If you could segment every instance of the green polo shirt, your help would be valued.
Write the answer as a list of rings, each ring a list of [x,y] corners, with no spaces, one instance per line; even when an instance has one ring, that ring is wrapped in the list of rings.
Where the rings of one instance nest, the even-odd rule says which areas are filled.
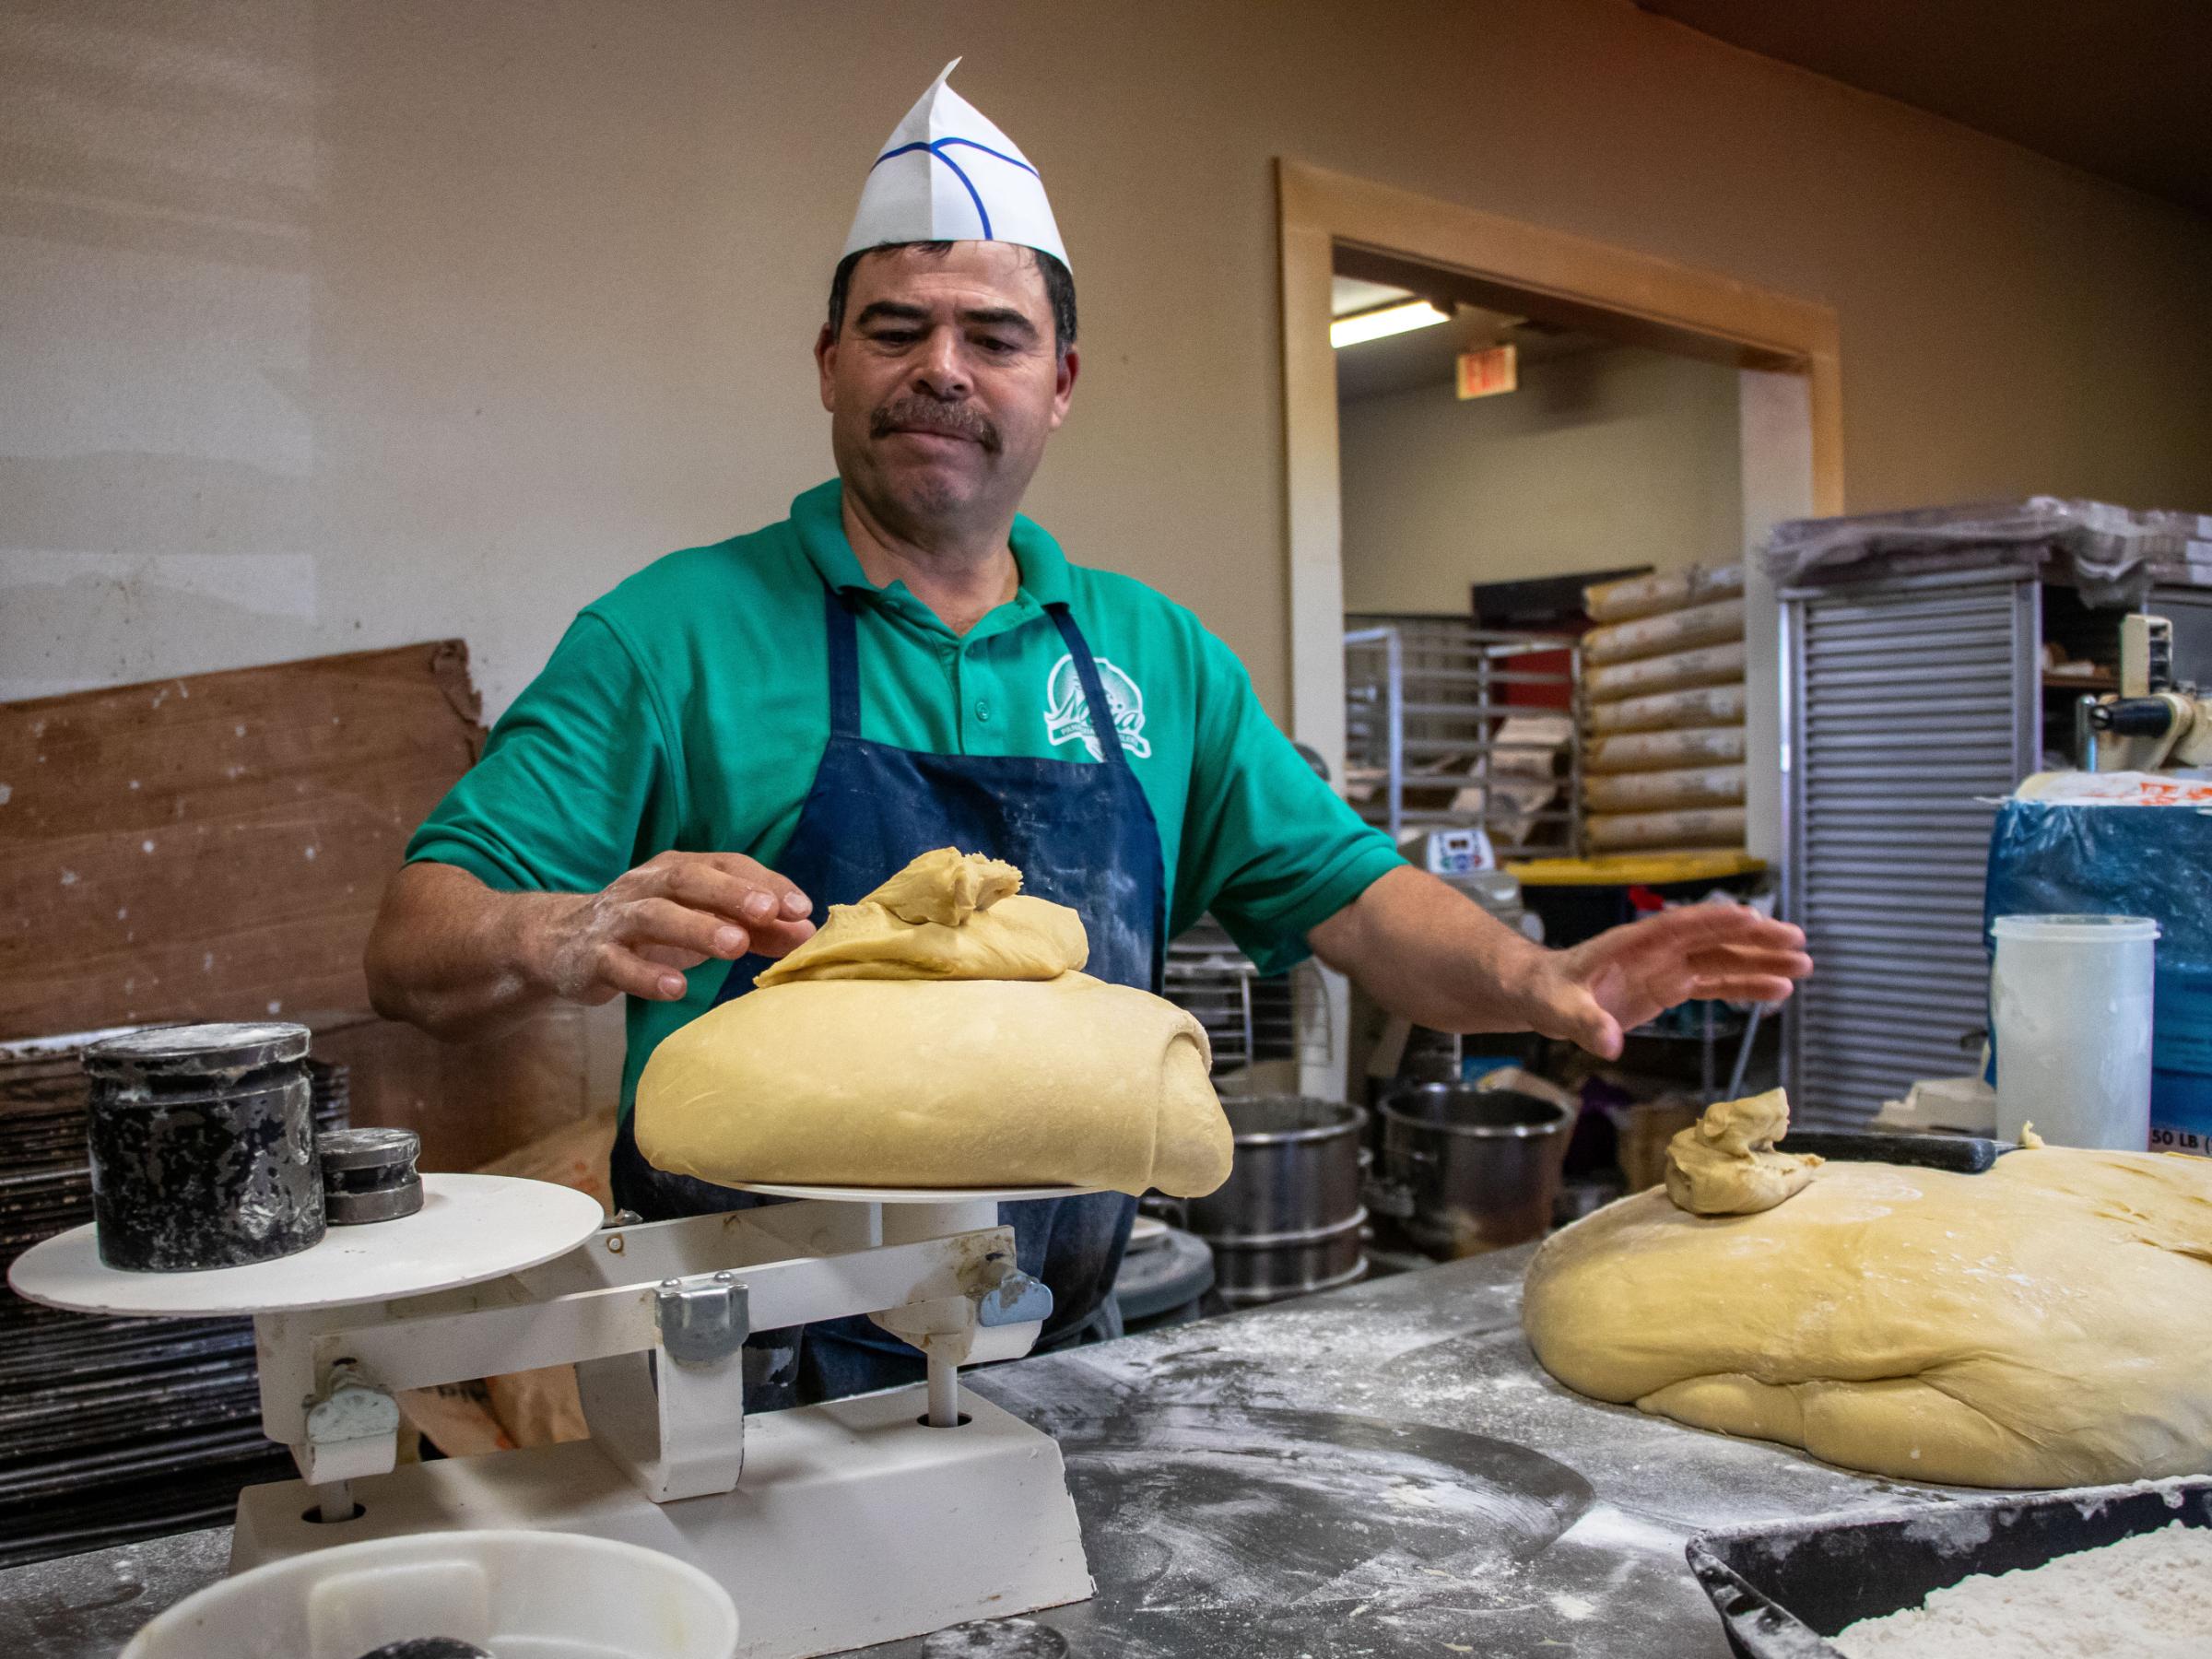
[[[1159,827],[1172,934],[1210,910],[1265,972],[1285,970],[1308,954],[1302,935],[1401,861],[1393,847],[1316,777],[1261,707],[1241,662],[1188,611],[1132,578],[1071,564],[1041,527],[1018,517],[1010,538],[1021,582],[1016,596],[957,637],[901,582],[879,588],[868,582],[842,531],[841,486],[833,480],[796,498],[789,519],[747,535],[665,556],[582,610],[538,676],[495,726],[483,755],[412,837],[407,859],[457,865],[500,891],[591,892],[665,849],[739,852],[774,867],[793,832],[830,734],[822,583],[857,591],[863,736],[932,753],[1098,760],[1097,740],[1048,604],[1068,603],[1106,681],[1121,742]],[[675,1004],[629,999],[622,1110],[654,1044],[710,1006],[728,965],[713,960],[690,972],[688,994]]]

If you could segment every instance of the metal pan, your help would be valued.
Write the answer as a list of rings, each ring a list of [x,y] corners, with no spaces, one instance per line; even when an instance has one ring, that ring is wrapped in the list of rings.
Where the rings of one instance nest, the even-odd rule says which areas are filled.
[[[2212,1528],[2212,1478],[2002,1496],[1925,1507],[1883,1519],[1816,1518],[1704,1534],[1690,1540],[1685,1554],[1723,1621],[1731,1648],[1740,1659],[1841,1659],[1840,1651],[1825,1640],[1858,1621],[1918,1606],[1928,1594],[1976,1574],[1997,1574],[2042,1565],[2055,1559],[2179,1523]]]

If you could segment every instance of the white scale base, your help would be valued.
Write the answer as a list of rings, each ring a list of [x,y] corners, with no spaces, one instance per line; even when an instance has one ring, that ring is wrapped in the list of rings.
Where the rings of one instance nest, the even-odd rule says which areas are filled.
[[[240,1496],[231,1571],[343,1542],[421,1532],[519,1527],[582,1533],[641,1545],[692,1562],[721,1582],[740,1610],[739,1659],[802,1659],[1082,1600],[1094,1594],[1059,1448],[1051,1438],[970,1392],[961,1397],[968,1422],[953,1430],[925,1426],[926,1388],[917,1386],[747,1418],[745,1480],[731,1493],[653,1504],[589,1441],[408,1465],[352,1486],[362,1512],[349,1523],[315,1522],[313,1490],[300,1481],[248,1488]]]
[[[727,1589],[740,1616],[740,1659],[803,1659],[1082,1600],[1094,1594],[1056,1442],[955,1383],[955,1365],[1026,1351],[1035,1324],[994,1327],[1000,1353],[977,1346],[981,1307],[964,1277],[1012,1243],[998,1229],[999,1202],[1065,1192],[773,1188],[811,1205],[603,1230],[597,1203],[566,1188],[494,1176],[430,1174],[421,1212],[385,1225],[334,1230],[317,1246],[279,1261],[204,1273],[123,1274],[100,1265],[89,1226],[34,1245],[8,1272],[18,1292],[61,1308],[156,1315],[254,1314],[265,1429],[319,1478],[249,1488],[239,1500],[232,1571],[358,1541],[423,1533],[520,1528],[594,1535],[659,1550],[696,1565]],[[659,1324],[654,1287],[741,1280],[759,1330],[873,1310],[912,1316],[925,1337],[969,1326],[959,1356],[931,1356],[932,1381],[967,1414],[959,1427],[927,1427],[931,1384],[739,1419],[712,1366],[736,1367],[729,1355],[672,1359]],[[584,1397],[600,1440],[394,1468],[397,1391],[570,1359],[624,1362]],[[361,1512],[343,1523],[310,1518],[347,1493]],[[628,1468],[601,1448],[610,1432],[624,1444]],[[653,1502],[651,1489],[707,1493]]]

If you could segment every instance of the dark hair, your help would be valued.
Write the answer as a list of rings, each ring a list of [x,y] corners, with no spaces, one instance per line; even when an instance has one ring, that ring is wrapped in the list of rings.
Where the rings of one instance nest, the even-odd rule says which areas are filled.
[[[1076,344],[1077,328],[1076,295],[1071,273],[1058,258],[1040,249],[1026,249],[1041,273],[1054,328],[1056,352],[1064,354]],[[846,255],[836,267],[829,295],[828,324],[832,340],[841,334],[853,272],[860,260],[869,254],[912,247],[935,256],[945,256],[954,244],[947,240],[904,243],[883,243]]]

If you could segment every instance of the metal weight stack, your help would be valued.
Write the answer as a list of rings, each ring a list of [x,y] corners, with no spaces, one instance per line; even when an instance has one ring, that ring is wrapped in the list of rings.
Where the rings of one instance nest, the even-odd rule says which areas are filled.
[[[252,1324],[245,1320],[170,1320],[61,1313],[0,1290],[0,1569],[226,1520],[242,1486],[286,1477],[290,1460],[262,1433]],[[33,1244],[93,1218],[86,1131],[89,1087],[79,1059],[86,1045],[123,1032],[107,1030],[0,1045],[0,1273]],[[346,1069],[310,1061],[312,1104],[318,1133],[347,1124]]]

